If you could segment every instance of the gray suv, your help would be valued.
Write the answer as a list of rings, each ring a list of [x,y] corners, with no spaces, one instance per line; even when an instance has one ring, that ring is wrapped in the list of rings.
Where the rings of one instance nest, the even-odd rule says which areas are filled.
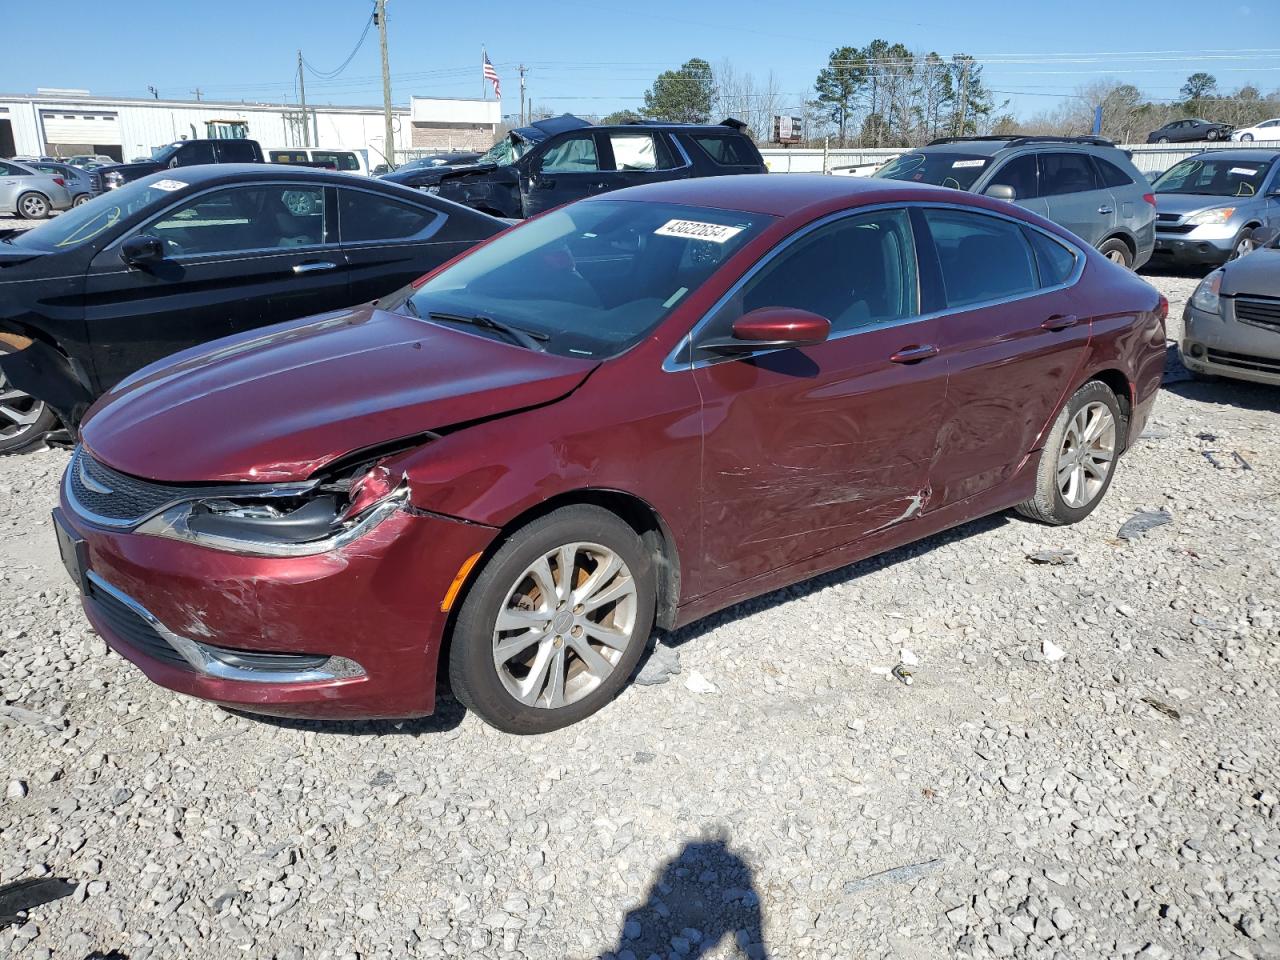
[[[1070,230],[1115,262],[1136,270],[1152,256],[1155,240],[1155,201],[1147,181],[1126,155],[1106,139],[1091,137],[946,137],[897,157],[873,176],[950,187],[1017,203]]]
[[[1177,163],[1153,183],[1158,208],[1155,260],[1161,264],[1220,265],[1250,252],[1257,246],[1253,232],[1262,226],[1280,227],[1280,151],[1253,149],[1228,149],[1203,152]]]

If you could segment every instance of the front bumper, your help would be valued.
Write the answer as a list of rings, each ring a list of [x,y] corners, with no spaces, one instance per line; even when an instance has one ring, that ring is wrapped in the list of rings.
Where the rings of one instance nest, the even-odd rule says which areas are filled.
[[[440,609],[442,599],[466,559],[484,550],[496,533],[492,528],[407,509],[396,512],[366,536],[333,553],[301,558],[248,557],[183,542],[96,527],[72,511],[64,496],[61,509],[69,534],[82,539],[86,616],[107,643],[159,685],[184,694],[257,713],[320,719],[408,718],[434,711],[436,672],[448,616]]]
[[[1188,304],[1184,310],[1184,335],[1178,346],[1181,361],[1189,370],[1198,373],[1280,386],[1280,330],[1271,330],[1238,321],[1234,317],[1235,303],[1229,298],[1223,298],[1226,317],[1207,313]]]
[[[1162,261],[1201,265],[1220,265],[1226,263],[1234,249],[1239,230],[1236,226],[1206,225],[1184,232],[1175,233],[1157,228],[1151,262],[1158,263]]]

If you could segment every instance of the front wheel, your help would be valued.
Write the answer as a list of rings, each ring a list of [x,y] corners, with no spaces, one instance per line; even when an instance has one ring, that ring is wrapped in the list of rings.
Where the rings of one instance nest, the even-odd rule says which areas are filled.
[[[1249,133],[1241,134],[1241,141],[1246,142],[1253,142],[1255,138],[1253,134]]]
[[[1160,137],[1157,142],[1161,144],[1168,144],[1170,141],[1168,137]]]
[[[1052,525],[1072,524],[1086,518],[1101,501],[1112,481],[1116,460],[1125,440],[1125,425],[1118,400],[1109,387],[1098,381],[1090,381],[1075,392],[1058,416],[1041,452],[1035,496],[1016,508],[1022,515]]]
[[[1236,260],[1253,252],[1256,248],[1257,244],[1253,236],[1253,230],[1247,227],[1238,237],[1228,258],[1228,262]]]
[[[456,619],[449,659],[450,682],[457,699],[492,726],[516,735],[548,732],[586,718],[619,694],[639,659],[652,628],[655,606],[654,567],[637,532],[613,513],[595,505],[574,505],[557,510],[517,530],[486,564],[468,594]]]
[[[19,451],[41,440],[56,425],[57,417],[47,404],[17,389],[8,383],[4,373],[0,370],[0,454]],[[11,352],[9,347],[0,343],[0,353]]]

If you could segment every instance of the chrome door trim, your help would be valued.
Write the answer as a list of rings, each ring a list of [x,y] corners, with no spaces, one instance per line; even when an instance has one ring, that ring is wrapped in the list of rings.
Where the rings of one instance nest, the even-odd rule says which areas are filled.
[[[678,360],[682,351],[691,351],[695,337],[743,286],[791,244],[827,224],[850,217],[886,209],[949,209],[1002,219],[1028,229],[1033,229],[1076,253],[1076,265],[1071,275],[1063,283],[1045,287],[1021,295],[994,299],[868,325],[836,334],[823,342],[832,342],[869,331],[895,327],[1002,304],[1016,302],[1074,286],[1083,274],[1087,255],[1080,246],[1034,224],[1016,217],[970,205],[931,201],[932,202],[882,203],[836,212],[809,223],[792,233],[748,269],[730,289],[709,308],[663,360],[662,371],[670,373],[683,372],[720,363],[749,359],[790,348],[773,348],[692,362]],[[913,235],[913,243],[918,253],[919,246]],[[917,284],[920,273],[917,262]]]

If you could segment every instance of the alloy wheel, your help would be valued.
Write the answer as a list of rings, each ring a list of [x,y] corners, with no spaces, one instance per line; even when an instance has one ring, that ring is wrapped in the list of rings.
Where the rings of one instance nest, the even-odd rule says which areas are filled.
[[[9,385],[4,375],[0,372],[0,440],[10,440],[18,437],[38,422],[45,413],[45,403]]]
[[[638,609],[637,585],[627,565],[613,550],[595,543],[579,542],[560,546],[531,563],[512,586],[497,615],[493,637],[493,662],[506,690],[523,705],[551,710],[572,704],[592,693],[612,674],[633,639]]]
[[[81,195],[77,196],[72,205],[77,207],[82,205],[90,200],[90,196],[86,194]]]
[[[42,219],[48,215],[48,204],[42,196],[30,194],[21,199],[21,206],[23,215],[28,218],[33,219]]]
[[[1122,251],[1112,249],[1105,254],[1108,260],[1122,266],[1127,266],[1126,257]]]
[[[1068,423],[1058,458],[1057,481],[1062,499],[1069,508],[1078,509],[1090,504],[1102,491],[1113,465],[1116,452],[1116,423],[1109,408],[1101,402],[1092,402],[1079,409]]]
[[[1239,239],[1232,253],[1231,259],[1238,259],[1254,251],[1256,245],[1251,234],[1247,234]]]

